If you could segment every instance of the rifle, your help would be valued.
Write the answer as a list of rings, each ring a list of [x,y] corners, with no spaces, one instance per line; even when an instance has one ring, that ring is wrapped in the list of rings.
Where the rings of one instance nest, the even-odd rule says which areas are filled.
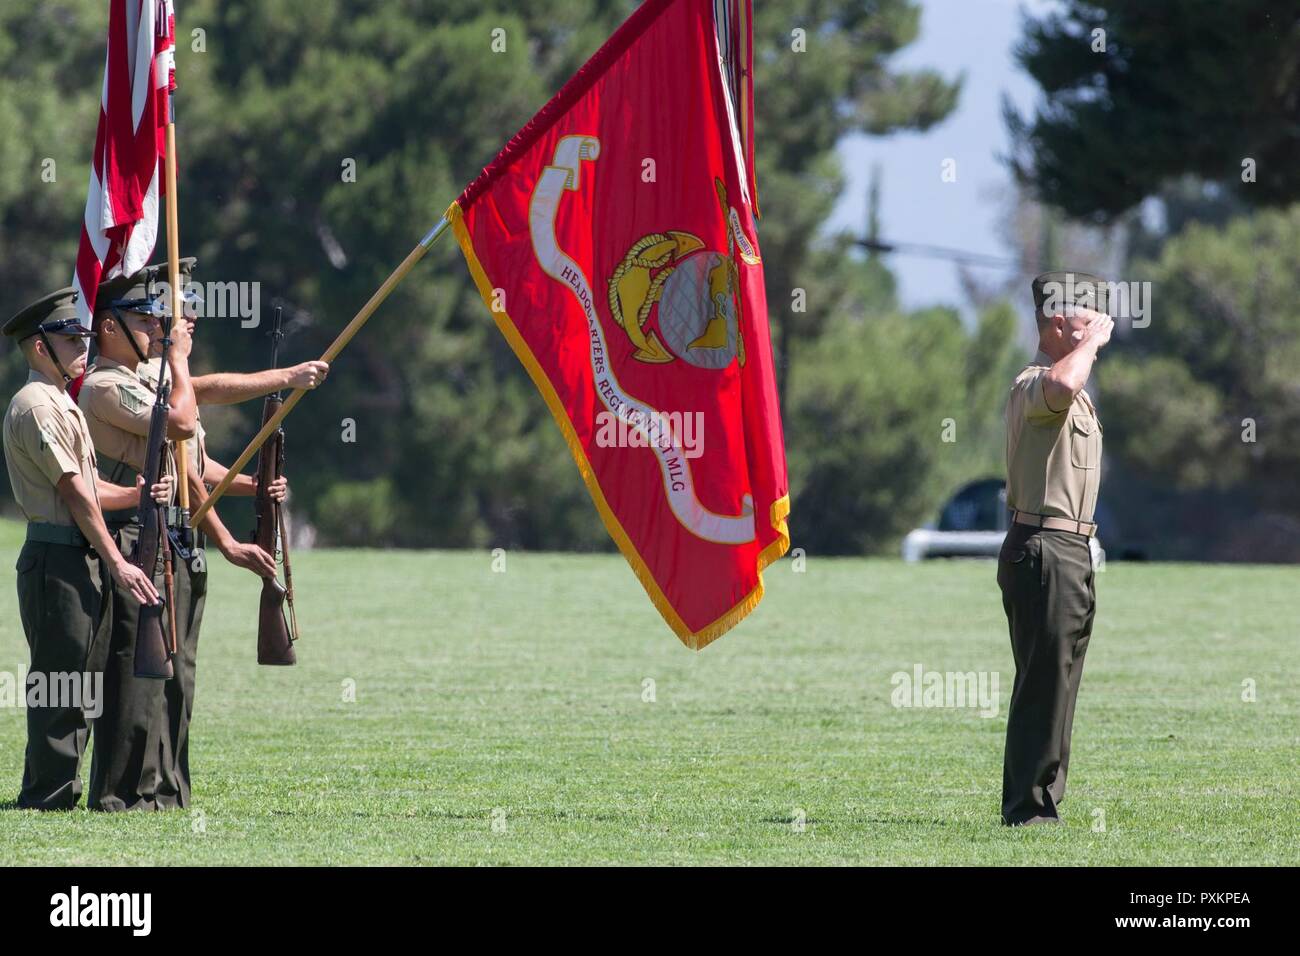
[[[165,548],[165,599],[158,604],[139,607],[134,660],[134,674],[136,678],[171,679],[174,673],[172,659],[177,641],[171,551],[166,522],[166,507],[152,499],[151,488],[158,482],[164,466],[170,385],[166,378],[167,354],[171,341],[169,328],[163,339],[163,351],[156,397],[151,416],[138,509],[141,528],[130,561],[152,580],[161,550]],[[164,610],[168,611],[171,635],[169,640],[164,635],[162,622]]]
[[[289,556],[289,546],[281,503],[271,500],[268,487],[283,474],[285,462],[285,435],[282,427],[271,434],[259,451],[255,503],[256,525],[252,541],[274,558],[282,555],[285,568],[285,585],[275,577],[264,578],[259,611],[257,648],[259,665],[296,665],[296,654],[292,643],[298,639]],[[278,367],[278,343],[283,336],[281,328],[282,307],[276,307],[272,333],[272,367]],[[283,401],[280,391],[267,396],[264,402],[263,426],[276,415]]]

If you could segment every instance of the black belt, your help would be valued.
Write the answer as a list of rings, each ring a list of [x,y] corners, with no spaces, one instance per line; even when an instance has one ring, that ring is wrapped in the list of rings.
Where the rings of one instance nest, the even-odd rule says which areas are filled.
[[[41,522],[31,522],[27,524],[26,540],[30,542],[54,544],[82,548],[89,548],[90,544],[77,526],[73,525],[63,525]]]

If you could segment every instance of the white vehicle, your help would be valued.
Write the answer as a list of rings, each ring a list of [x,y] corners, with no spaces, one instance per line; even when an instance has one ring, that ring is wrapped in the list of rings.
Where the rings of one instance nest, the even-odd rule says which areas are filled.
[[[902,544],[902,558],[909,562],[941,557],[997,557],[1010,524],[1011,514],[1006,504],[1005,483],[1000,479],[990,478],[973,481],[957,492],[941,511],[938,522],[909,532]],[[1105,553],[1097,537],[1090,539],[1094,567],[1099,570],[1104,567]]]

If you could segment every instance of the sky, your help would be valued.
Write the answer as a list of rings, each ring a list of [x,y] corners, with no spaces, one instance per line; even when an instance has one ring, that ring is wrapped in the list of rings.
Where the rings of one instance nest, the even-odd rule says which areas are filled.
[[[957,107],[947,120],[923,134],[908,133],[885,137],[850,136],[838,148],[848,184],[827,226],[830,233],[847,229],[859,235],[865,234],[867,192],[872,164],[879,164],[881,177],[881,237],[887,241],[935,245],[988,255],[1014,257],[1014,251],[999,236],[998,223],[1012,179],[999,156],[1008,152],[1008,138],[1000,107],[1005,93],[1024,114],[1037,101],[1038,87],[1012,60],[1012,50],[1019,38],[1022,10],[1038,16],[1052,5],[1046,0],[920,0],[922,15],[919,39],[889,62],[896,69],[932,68],[949,81],[964,72],[965,79]],[[936,304],[959,305],[962,298],[956,265],[947,261],[895,254],[886,260],[898,279],[901,304],[910,309]],[[941,181],[942,163],[949,158],[956,160],[956,182]],[[977,276],[991,280],[1003,276],[996,270],[978,269]]]

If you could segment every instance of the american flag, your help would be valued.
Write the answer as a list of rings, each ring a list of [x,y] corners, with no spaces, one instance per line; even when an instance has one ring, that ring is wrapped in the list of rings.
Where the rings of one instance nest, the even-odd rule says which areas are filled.
[[[175,22],[173,0],[111,0],[105,71],[97,133],[73,285],[80,293],[75,302],[84,325],[90,326],[97,287],[101,280],[136,272],[150,261],[159,232],[159,200],[163,193],[169,92],[175,89],[174,58]]]

